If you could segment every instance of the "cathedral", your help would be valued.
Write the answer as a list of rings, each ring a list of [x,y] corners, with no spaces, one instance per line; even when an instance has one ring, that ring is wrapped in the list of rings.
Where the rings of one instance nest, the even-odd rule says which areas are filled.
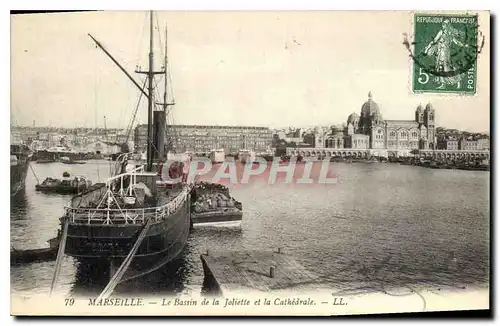
[[[347,126],[343,132],[339,132],[329,137],[325,141],[326,147],[335,148],[370,149],[373,153],[400,155],[403,153],[408,153],[414,149],[434,149],[436,144],[435,135],[435,113],[434,109],[430,103],[423,107],[420,103],[415,111],[415,116],[413,120],[384,120],[378,105],[373,99],[371,91],[368,95],[368,100],[362,105],[360,114],[352,113],[347,120]]]

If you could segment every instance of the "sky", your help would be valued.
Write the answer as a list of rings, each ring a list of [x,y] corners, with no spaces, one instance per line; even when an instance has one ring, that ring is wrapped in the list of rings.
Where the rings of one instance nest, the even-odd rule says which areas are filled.
[[[415,94],[411,93],[411,60],[403,43],[403,33],[412,33],[412,15],[408,12],[332,12],[155,12],[155,68],[160,69],[164,59],[165,25],[168,24],[168,57],[175,105],[172,110],[173,122],[178,124],[249,125],[275,127],[343,124],[351,112],[359,112],[370,90],[385,119],[413,120],[416,105],[431,102],[435,108],[438,126],[488,133],[490,122],[490,86],[489,16],[480,16],[480,28],[486,38],[484,49],[478,59],[478,93],[473,96]],[[107,11],[101,12],[42,14],[11,16],[11,124],[35,126],[90,127],[125,128],[134,112],[140,92],[105,54],[95,46],[88,33],[97,38],[126,69],[141,83],[143,76],[133,73],[137,65],[147,68],[148,40],[148,12]],[[147,122],[147,105],[142,101],[136,122]]]

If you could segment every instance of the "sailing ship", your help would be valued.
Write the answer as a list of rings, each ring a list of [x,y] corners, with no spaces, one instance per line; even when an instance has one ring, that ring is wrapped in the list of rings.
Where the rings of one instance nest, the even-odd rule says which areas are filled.
[[[15,197],[18,194],[25,188],[25,181],[27,174],[28,169],[33,153],[26,145],[22,144],[11,144],[10,151],[10,166],[11,188],[11,198]]]
[[[144,89],[134,79],[93,36],[89,34],[95,43],[128,77],[148,100],[148,134],[146,162],[135,160],[132,154],[126,153],[119,156],[114,164],[114,172],[105,182],[95,184],[86,191],[72,198],[61,220],[61,236],[60,255],[66,254],[91,267],[104,266],[109,273],[109,282],[105,292],[119,283],[151,273],[173,260],[181,253],[187,241],[191,225],[190,212],[190,194],[193,184],[187,181],[185,167],[186,162],[174,162],[167,171],[162,171],[168,149],[164,145],[166,124],[167,104],[167,88],[165,86],[164,103],[155,103],[153,81],[156,74],[165,74],[165,84],[167,80],[167,55],[165,50],[165,64],[162,71],[154,71],[153,52],[153,12],[149,16],[150,23],[149,66],[148,71],[135,71],[147,75],[148,88]],[[56,280],[60,264],[56,263],[53,285]],[[170,178],[164,178],[166,173]]]

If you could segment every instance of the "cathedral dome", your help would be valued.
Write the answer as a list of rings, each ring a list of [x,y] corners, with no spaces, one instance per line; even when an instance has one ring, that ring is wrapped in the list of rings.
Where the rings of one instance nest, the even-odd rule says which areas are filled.
[[[357,113],[353,113],[349,115],[347,120],[347,124],[352,124],[354,125],[358,123],[359,119],[359,115]]]
[[[424,109],[422,104],[419,104],[416,111],[418,112],[422,112]]]
[[[372,119],[376,121],[382,121],[383,119],[383,118],[379,111],[378,110],[372,115]]]
[[[434,109],[431,103],[430,102],[426,105],[425,109],[428,110],[434,110]]]
[[[380,112],[380,110],[378,104],[372,99],[372,95],[371,90],[368,95],[368,100],[362,105],[361,112],[361,116],[365,118],[367,118],[375,115],[376,114],[381,117]]]

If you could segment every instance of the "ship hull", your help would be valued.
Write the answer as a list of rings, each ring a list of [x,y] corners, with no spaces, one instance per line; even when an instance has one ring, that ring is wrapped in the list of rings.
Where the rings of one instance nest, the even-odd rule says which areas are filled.
[[[119,267],[134,245],[143,227],[142,225],[123,224],[119,225],[93,225],[69,224],[65,250],[66,255],[75,257],[82,265],[91,268],[98,266],[108,271],[107,278],[111,277]],[[190,223],[189,201],[186,201],[176,212],[170,215],[165,219],[151,225],[121,282],[146,275],[160,268],[177,257],[185,247],[189,235]]]
[[[82,153],[67,152],[65,151],[58,152],[54,152],[46,150],[40,150],[33,154],[34,160],[38,161],[39,160],[42,162],[54,162],[59,161],[64,157],[68,157],[72,160],[80,161],[85,159],[86,155]]]
[[[18,159],[18,160],[15,164],[11,165],[10,171],[11,183],[11,198],[22,192],[25,188],[25,182],[28,170],[29,164],[29,156],[25,156],[27,157],[22,157]]]
[[[68,186],[52,186],[36,185],[35,188],[38,191],[45,193],[55,193],[64,195],[73,194],[77,194],[86,190],[88,188],[85,186],[80,187]]]

